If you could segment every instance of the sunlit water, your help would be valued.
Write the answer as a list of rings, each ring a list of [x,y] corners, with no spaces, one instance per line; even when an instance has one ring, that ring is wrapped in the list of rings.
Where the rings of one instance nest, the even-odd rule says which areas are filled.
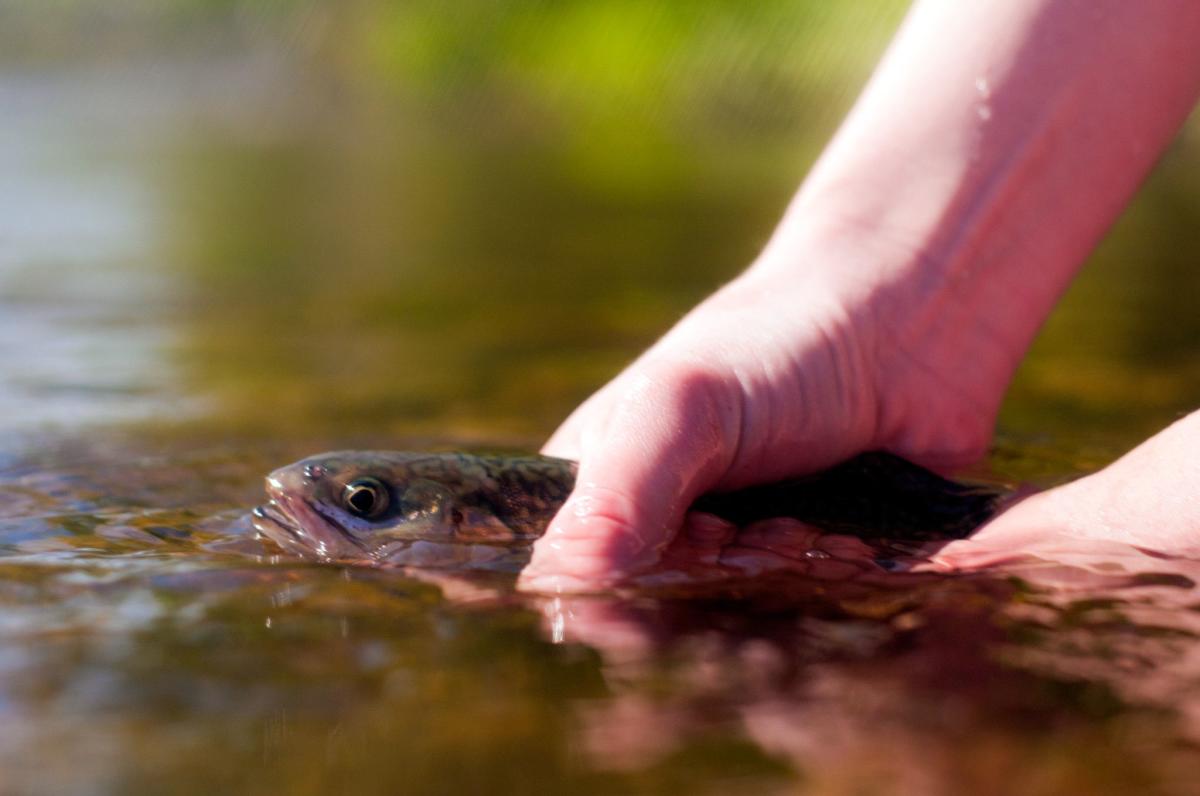
[[[706,58],[684,48],[668,15],[604,17],[600,10],[508,23],[514,40],[577,43],[536,56],[573,66],[550,74],[493,51],[502,79],[481,87],[470,63],[432,59],[430,85],[372,71],[354,56],[368,29],[400,31],[382,5],[344,18],[318,4],[279,17],[248,3],[214,19],[183,17],[205,35],[169,44],[170,18],[120,37],[100,16],[80,25],[104,46],[77,56],[43,25],[9,26],[49,53],[2,67],[0,75],[0,605],[0,793],[1065,793],[1193,792],[1200,728],[1197,566],[1130,550],[1076,562],[1029,561],[1001,573],[966,576],[890,572],[840,557],[838,545],[756,578],[753,551],[730,554],[724,579],[646,582],[611,595],[565,599],[517,594],[509,574],[463,568],[398,571],[319,566],[286,558],[254,538],[246,517],[267,470],[322,448],[534,448],[563,414],[695,301],[750,260],[895,20],[798,14],[787,28],[772,16],[763,48],[812,75],[807,113],[759,112],[749,129],[725,121],[792,95],[775,83],[747,98],[738,80],[754,74],[752,20],[713,10],[714,39],[735,44]],[[1185,137],[1046,330],[1006,406],[999,447],[979,475],[1047,485],[1097,466],[1186,407],[1199,388],[1195,149]],[[621,18],[646,41],[665,35],[679,67],[626,55],[649,88],[603,76],[578,36]],[[768,48],[812,25],[871,39],[858,60],[838,62],[839,38],[797,58]],[[590,80],[597,107],[570,102],[569,80]],[[701,64],[711,85],[657,79]],[[428,37],[445,36],[436,10],[425,11]],[[504,93],[524,79],[545,93]],[[615,120],[597,110],[616,103],[630,112]]]

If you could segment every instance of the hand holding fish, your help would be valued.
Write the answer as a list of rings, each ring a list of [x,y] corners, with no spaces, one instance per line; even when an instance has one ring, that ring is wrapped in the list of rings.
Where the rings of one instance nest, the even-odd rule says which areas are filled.
[[[953,468],[984,453],[1005,387],[1038,328],[1073,275],[1187,115],[1200,87],[1200,5],[1050,0],[985,0],[970,4],[926,0],[917,4],[864,94],[805,182],[771,241],[752,267],[689,314],[657,344],[579,408],[547,443],[545,453],[579,462],[579,468],[548,479],[544,461],[510,490],[503,474],[462,460],[410,479],[409,460],[385,456],[366,470],[357,457],[305,464],[272,475],[273,500],[258,516],[262,531],[286,548],[315,552],[320,560],[412,558],[412,538],[478,536],[486,548],[518,527],[547,527],[522,578],[526,588],[553,591],[602,587],[656,561],[685,526],[685,513],[699,496],[812,473],[870,449],[885,450],[933,468]],[[1194,552],[1200,509],[1192,498],[1200,481],[1193,454],[1200,440],[1200,415],[1191,416],[1100,474],[1017,505],[977,534],[998,555],[1034,547],[1060,533]],[[945,551],[950,565],[971,559],[959,545]],[[483,497],[529,493],[538,505]],[[542,495],[534,488],[549,483],[562,487]]]
[[[957,387],[951,372],[909,367],[900,350],[876,338],[874,329],[846,324],[839,288],[752,271],[707,301],[632,367],[581,407],[544,448],[544,453],[581,461],[575,492],[536,547],[534,562],[524,575],[529,588],[590,588],[607,578],[651,563],[683,522],[685,510],[703,493],[765,483],[822,469],[864,450],[885,448],[922,464],[941,467],[965,464],[980,454],[987,442],[999,392]],[[768,317],[762,314],[766,306],[778,308]],[[1006,372],[993,377],[1002,384]]]

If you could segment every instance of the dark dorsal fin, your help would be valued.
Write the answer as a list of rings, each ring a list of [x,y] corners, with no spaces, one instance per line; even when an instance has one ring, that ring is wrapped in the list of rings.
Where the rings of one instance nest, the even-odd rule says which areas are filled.
[[[820,473],[771,484],[703,496],[694,504],[693,509],[710,512],[741,525],[774,517],[794,517],[828,531],[870,538],[934,540],[964,537],[992,516],[1001,493],[994,489],[952,481],[897,456],[884,452],[867,452]]]

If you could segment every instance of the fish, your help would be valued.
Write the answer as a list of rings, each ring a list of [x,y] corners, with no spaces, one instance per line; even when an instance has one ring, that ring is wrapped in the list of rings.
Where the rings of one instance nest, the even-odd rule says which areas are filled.
[[[252,510],[252,522],[259,535],[291,554],[316,561],[386,566],[412,563],[411,548],[421,542],[502,547],[527,545],[540,536],[573,490],[577,468],[575,461],[539,455],[489,455],[384,451],[336,451],[312,456],[275,470],[266,477],[267,502]],[[874,451],[857,456],[818,474],[702,496],[690,507],[743,526],[764,519],[790,516],[826,531],[872,540],[924,542],[962,538],[993,516],[1003,493],[998,487],[950,480],[888,452]]]

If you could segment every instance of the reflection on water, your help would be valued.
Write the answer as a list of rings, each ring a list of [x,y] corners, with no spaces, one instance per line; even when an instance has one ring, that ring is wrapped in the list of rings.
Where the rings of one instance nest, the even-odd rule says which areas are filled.
[[[0,572],[0,703],[5,789],[14,792],[251,792],[562,792],[790,792],[797,778],[819,793],[1090,792],[1187,792],[1198,739],[1195,588],[1200,566],[1129,554],[1052,567],[1032,561],[1009,576],[950,577],[933,573],[892,574],[855,566],[704,585],[647,585],[614,597],[538,598],[514,594],[509,578],[488,572],[339,569],[274,558],[250,536],[242,507],[255,498],[254,475],[285,450],[249,455],[193,441],[189,454],[149,457],[119,439],[61,446],[5,469]]]
[[[253,3],[160,6],[16,3],[0,9],[0,584],[0,793],[634,792],[1189,793],[1199,737],[1195,564],[1119,549],[1021,563],[1003,576],[886,573],[832,544],[786,573],[686,587],[665,579],[602,598],[538,599],[515,594],[508,576],[492,572],[343,570],[278,559],[250,536],[244,509],[261,501],[261,474],[316,450],[353,447],[534,447],[566,411],[695,301],[750,260],[898,18],[902,4],[707,3],[694,15],[675,3],[473,3],[460,15],[436,3]],[[1188,406],[1200,386],[1200,315],[1194,312],[1198,149],[1185,135],[1053,318],[1014,387],[991,468],[1003,478],[1048,483],[1093,467]]]

